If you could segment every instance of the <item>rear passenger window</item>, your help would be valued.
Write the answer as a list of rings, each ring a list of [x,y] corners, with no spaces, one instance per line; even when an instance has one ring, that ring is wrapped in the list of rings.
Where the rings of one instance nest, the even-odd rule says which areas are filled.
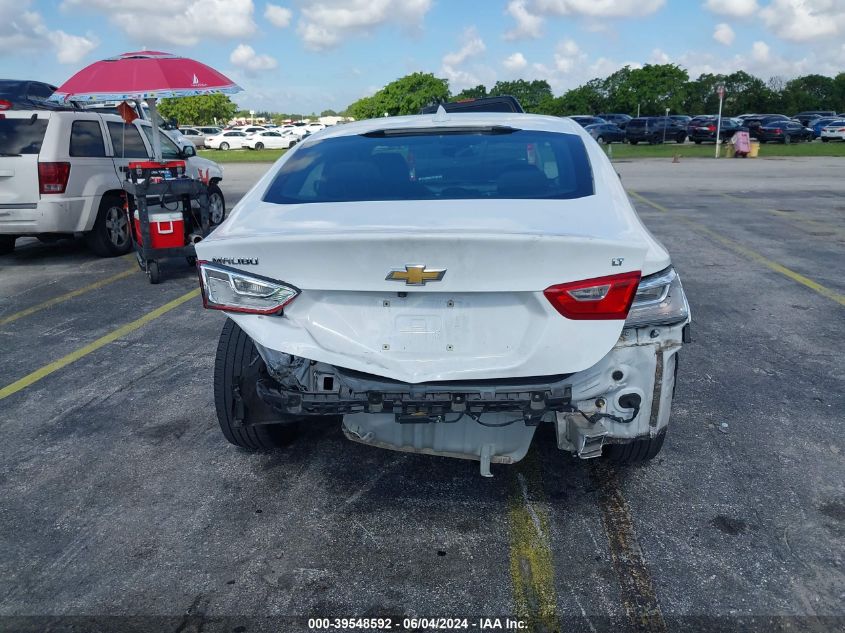
[[[115,157],[136,158],[149,158],[148,153],[141,136],[136,126],[131,124],[125,124],[118,122],[108,122],[108,128],[114,150]]]
[[[74,121],[72,125],[70,142],[69,155],[73,157],[105,157],[105,145],[100,125],[98,121]]]

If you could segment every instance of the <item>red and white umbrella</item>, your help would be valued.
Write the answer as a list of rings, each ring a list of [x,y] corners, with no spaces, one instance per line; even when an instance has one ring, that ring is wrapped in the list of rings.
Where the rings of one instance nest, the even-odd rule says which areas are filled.
[[[198,61],[168,53],[153,51],[139,51],[126,53],[93,63],[75,74],[55,91],[49,100],[61,102],[71,101],[88,102],[121,101],[130,99],[147,101],[153,122],[156,118],[156,100],[160,98],[186,97],[219,93],[230,94],[243,90],[223,74]],[[158,135],[153,133],[153,141],[156,158],[160,159],[161,153]]]

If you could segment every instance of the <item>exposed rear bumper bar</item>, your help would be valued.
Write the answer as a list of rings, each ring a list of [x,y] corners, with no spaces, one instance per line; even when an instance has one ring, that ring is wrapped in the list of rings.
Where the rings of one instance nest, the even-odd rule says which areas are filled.
[[[393,413],[399,423],[449,422],[448,414],[466,414],[472,416],[496,412],[516,412],[528,424],[538,424],[546,413],[570,411],[572,393],[571,386],[565,383],[568,376],[557,376],[558,381],[544,384],[520,385],[501,387],[485,386],[424,384],[404,385],[400,392],[393,384],[389,390],[345,390],[341,393],[324,393],[287,390],[271,378],[259,379],[256,391],[260,399],[281,413],[296,415],[343,415],[357,413]]]

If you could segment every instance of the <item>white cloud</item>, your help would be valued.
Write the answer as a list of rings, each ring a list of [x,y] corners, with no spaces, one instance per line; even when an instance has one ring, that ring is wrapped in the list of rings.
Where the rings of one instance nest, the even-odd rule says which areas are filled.
[[[670,57],[666,52],[658,48],[652,50],[650,59],[650,63],[657,64],[668,64],[672,61]]]
[[[576,15],[596,17],[642,17],[655,12],[664,6],[666,0],[535,0],[533,7],[535,13],[559,15]]]
[[[432,0],[319,0],[302,7],[302,17],[298,23],[297,32],[307,48],[314,50],[322,50],[336,46],[349,36],[366,34],[383,25],[393,23],[405,26],[419,27],[432,5]]]
[[[266,6],[264,16],[270,23],[279,28],[286,28],[290,25],[292,18],[292,12],[290,9],[268,3]]]
[[[477,31],[475,27],[468,27],[463,34],[463,45],[458,51],[446,53],[443,58],[443,65],[456,66],[461,64],[471,57],[480,54],[486,50],[486,46]]]
[[[527,8],[527,0],[509,0],[506,10],[506,14],[510,15],[516,22],[516,27],[505,33],[505,39],[510,40],[529,38],[540,38],[542,34],[542,30],[543,18],[530,12]]]
[[[72,10],[89,9],[109,16],[110,20],[131,38],[141,43],[162,43],[182,45],[194,45],[204,38],[236,38],[250,36],[256,31],[253,0],[169,0],[165,9],[152,9],[149,0],[63,0],[62,8]]]
[[[755,13],[760,9],[757,0],[706,0],[704,7],[714,13],[738,17],[744,17],[749,16]]]
[[[46,26],[40,13],[28,10],[31,4],[30,0],[0,0],[0,52],[15,53],[25,51],[38,50],[42,51],[51,49],[55,52],[57,61],[64,64],[76,64],[99,45],[99,40],[93,35],[73,35],[60,30],[51,30]]]
[[[459,50],[446,53],[442,59],[441,73],[449,80],[450,86],[453,91],[474,86],[482,83],[480,78],[477,74],[458,67],[463,64],[469,59],[479,55],[486,50],[486,46],[475,27],[469,27],[464,30],[461,39],[462,44]]]
[[[503,64],[504,68],[512,72],[517,72],[523,70],[528,64],[527,60],[521,52],[516,52],[504,59]]]
[[[250,46],[245,44],[239,44],[233,51],[230,56],[230,62],[236,66],[244,69],[248,71],[264,71],[273,69],[277,67],[277,61],[271,56],[264,54],[257,54],[255,50]]]
[[[727,23],[719,23],[715,28],[713,35],[713,39],[726,46],[730,46],[733,42],[735,38],[735,34],[732,28]]]
[[[797,42],[811,41],[818,38],[839,35],[845,33],[845,0],[774,0],[759,13],[764,24],[778,37]]]
[[[67,64],[76,64],[83,59],[99,45],[99,40],[93,36],[81,36],[69,34],[61,30],[50,31],[47,36],[54,46],[56,50],[57,59],[60,63]]]
[[[753,43],[751,56],[754,61],[760,63],[765,63],[770,61],[770,48],[764,41],[756,41]]]

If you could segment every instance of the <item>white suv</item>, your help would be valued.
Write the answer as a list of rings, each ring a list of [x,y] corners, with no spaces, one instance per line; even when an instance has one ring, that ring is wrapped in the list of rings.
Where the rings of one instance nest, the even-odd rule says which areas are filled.
[[[116,256],[130,252],[131,246],[126,215],[123,209],[124,193],[121,186],[129,162],[148,159],[152,156],[152,127],[149,122],[140,120],[126,125],[119,116],[86,111],[15,110],[3,112],[0,118],[0,255],[12,252],[17,238],[23,236],[50,237],[82,233],[91,249],[100,256]],[[166,135],[160,132],[163,159],[185,159],[189,176],[208,179],[212,222],[219,223],[225,214],[225,203],[219,184],[223,177],[222,170],[215,162],[196,156],[193,145],[181,149]]]

